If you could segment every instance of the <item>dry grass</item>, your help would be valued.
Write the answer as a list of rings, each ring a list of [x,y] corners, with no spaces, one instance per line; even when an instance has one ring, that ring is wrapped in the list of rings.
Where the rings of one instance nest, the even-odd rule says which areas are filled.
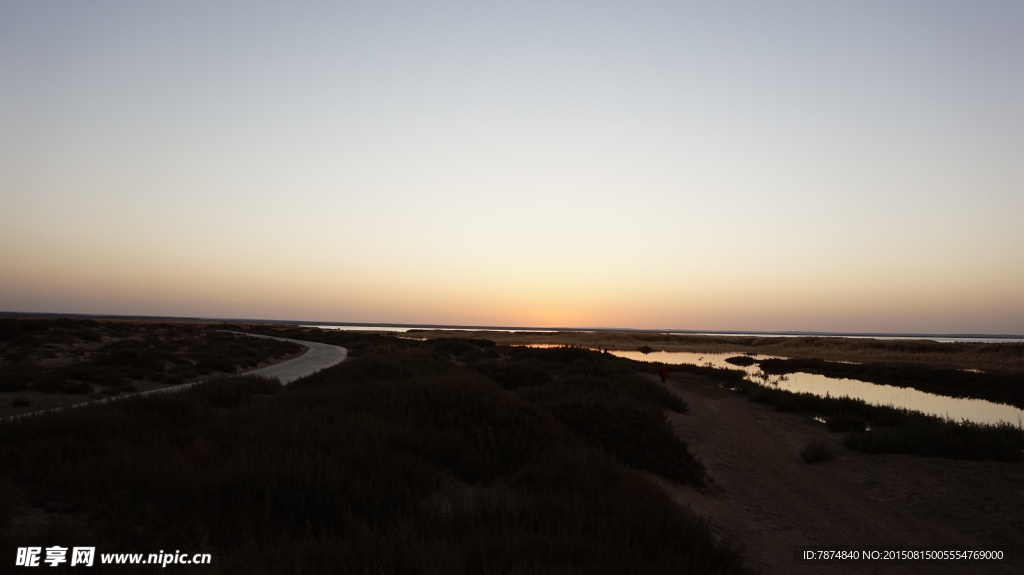
[[[923,340],[887,340],[834,337],[815,337],[715,336],[668,334],[641,332],[500,332],[478,331],[437,331],[411,331],[407,336],[433,339],[443,337],[467,337],[488,339],[500,344],[556,344],[615,350],[635,350],[644,345],[659,351],[679,351],[713,353],[748,353],[864,363],[871,362],[912,362],[938,367],[1024,374],[1024,343],[947,343]]]
[[[301,346],[290,343],[223,333],[219,324],[144,322],[59,318],[52,319],[0,317],[0,418],[78,404],[127,392],[146,391],[198,380],[219,373],[237,373],[294,357],[305,351]]]

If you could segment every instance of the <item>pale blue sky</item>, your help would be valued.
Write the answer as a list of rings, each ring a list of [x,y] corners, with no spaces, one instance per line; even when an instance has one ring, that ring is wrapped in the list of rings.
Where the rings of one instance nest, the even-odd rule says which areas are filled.
[[[729,329],[1023,333],[1024,313],[1024,6],[1019,2],[280,2],[0,2],[0,310],[280,318],[318,320]]]

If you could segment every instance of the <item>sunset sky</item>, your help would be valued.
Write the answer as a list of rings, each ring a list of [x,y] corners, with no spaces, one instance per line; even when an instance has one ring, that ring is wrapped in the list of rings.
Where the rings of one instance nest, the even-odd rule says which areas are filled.
[[[955,1],[777,2],[573,1],[466,2],[0,1],[0,311],[287,319],[316,321],[731,330],[1024,334],[1024,3],[1017,0]]]

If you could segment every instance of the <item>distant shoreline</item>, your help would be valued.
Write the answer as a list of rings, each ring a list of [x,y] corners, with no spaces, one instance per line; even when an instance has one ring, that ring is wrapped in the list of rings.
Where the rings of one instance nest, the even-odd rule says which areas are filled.
[[[434,329],[488,331],[587,332],[617,332],[695,335],[753,335],[775,337],[792,336],[817,337],[868,337],[903,338],[951,338],[1024,339],[1024,335],[1014,334],[950,333],[831,332],[790,330],[786,331],[720,330],[654,329],[611,327],[561,327],[499,326],[360,322],[337,322],[313,320],[295,320],[159,316],[28,312],[0,312],[0,317],[48,319],[54,318],[92,319],[97,320],[182,322],[203,323],[230,323],[322,326],[379,328],[383,330],[398,328],[413,330],[429,330]]]

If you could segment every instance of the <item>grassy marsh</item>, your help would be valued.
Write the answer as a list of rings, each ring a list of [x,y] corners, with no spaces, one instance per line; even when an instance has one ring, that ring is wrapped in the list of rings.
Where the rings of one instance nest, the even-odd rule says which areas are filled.
[[[778,338],[674,335],[626,332],[563,332],[555,333],[533,332],[488,332],[479,334],[500,342],[532,343],[571,342],[609,349],[640,348],[657,351],[689,351],[701,353],[715,353],[727,350],[744,354],[725,360],[740,365],[758,364],[765,375],[782,375],[797,372],[819,374],[833,378],[847,378],[879,384],[913,388],[923,392],[952,397],[980,399],[1024,408],[1024,343],[952,343],[928,341],[882,340],[826,337],[816,338]],[[755,401],[770,401],[779,411],[797,411],[797,403],[790,398],[777,400],[766,391],[754,391],[751,396]],[[413,335],[432,338],[446,332],[417,332]],[[796,357],[770,360],[762,355],[791,355]],[[714,376],[728,380],[731,376],[719,372]],[[989,366],[987,371],[976,366]]]
[[[913,411],[886,406],[871,405],[861,400],[844,397],[834,398],[805,393],[795,393],[743,379],[733,379],[731,385],[747,396],[750,401],[772,406],[779,411],[796,412],[823,419],[829,431],[849,433],[843,441],[847,447],[869,453],[900,453],[927,456],[939,456],[957,459],[992,460],[1014,462],[1024,460],[1024,429],[1007,424],[989,425],[951,421]]]
[[[59,539],[96,542],[98,547],[126,552],[173,548],[214,554],[215,562],[204,572],[333,573],[744,573],[738,549],[715,538],[707,522],[673,503],[645,477],[646,472],[699,486],[705,479],[703,467],[664,423],[664,410],[686,411],[683,403],[633,371],[628,362],[586,350],[501,348],[489,342],[449,340],[424,343],[377,336],[323,333],[303,336],[349,347],[348,361],[282,388],[253,377],[208,382],[178,394],[132,399],[0,424],[1,493],[16,516],[48,508],[50,519],[33,529],[4,530],[4,549]],[[300,330],[259,329],[266,333],[296,338]],[[597,420],[611,422],[617,433],[602,432]]]
[[[644,346],[656,351],[686,351],[710,353],[752,353],[832,361],[910,363],[954,369],[970,369],[1024,375],[1024,343],[951,343],[920,340],[888,340],[861,338],[822,337],[717,336],[636,332],[473,332],[413,330],[407,336],[427,338],[466,337],[484,338],[506,345],[535,343],[579,346],[597,349],[634,350]]]

